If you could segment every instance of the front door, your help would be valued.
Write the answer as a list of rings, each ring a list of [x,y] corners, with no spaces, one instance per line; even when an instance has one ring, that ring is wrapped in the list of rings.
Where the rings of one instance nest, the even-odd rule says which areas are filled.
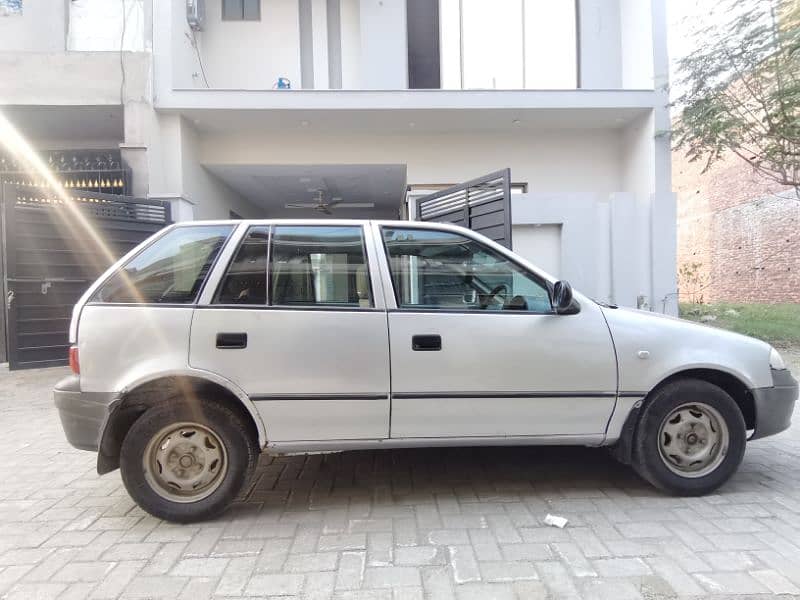
[[[553,313],[546,279],[526,269],[498,248],[456,231],[409,226],[384,225],[379,228],[387,253],[397,308],[389,311],[392,388],[391,438],[548,436],[573,436],[576,441],[601,438],[614,406],[616,394],[616,364],[611,338],[601,311],[592,301],[582,300],[577,314],[563,315]]]
[[[249,227],[212,296],[194,311],[190,345],[190,362],[193,367],[214,372],[233,381],[252,398],[261,416],[270,442],[387,438],[389,425],[389,369],[387,327],[377,276],[372,275],[362,226],[265,225]]]

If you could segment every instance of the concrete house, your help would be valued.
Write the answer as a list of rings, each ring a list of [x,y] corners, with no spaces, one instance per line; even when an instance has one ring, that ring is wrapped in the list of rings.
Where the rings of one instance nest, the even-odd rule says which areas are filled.
[[[0,0],[10,7],[0,19],[0,110],[39,151],[115,148],[127,173],[125,194],[169,203],[173,220],[243,217],[318,217],[328,203],[333,218],[419,218],[416,200],[468,180],[475,185],[456,188],[457,202],[491,187],[504,201],[501,219],[514,250],[599,300],[675,314],[677,310],[675,198],[671,191],[665,0],[438,0],[172,0],[78,1]]]

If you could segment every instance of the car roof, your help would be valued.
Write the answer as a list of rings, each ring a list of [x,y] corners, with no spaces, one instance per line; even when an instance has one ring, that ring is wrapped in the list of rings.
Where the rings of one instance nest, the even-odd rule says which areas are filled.
[[[263,219],[248,219],[204,220],[183,221],[173,224],[179,227],[211,225],[256,225],[267,224],[319,226],[323,225],[334,226],[360,226],[370,224],[399,227],[432,228],[442,228],[465,229],[463,227],[446,223],[405,220],[346,219],[319,218],[315,219],[269,218]]]

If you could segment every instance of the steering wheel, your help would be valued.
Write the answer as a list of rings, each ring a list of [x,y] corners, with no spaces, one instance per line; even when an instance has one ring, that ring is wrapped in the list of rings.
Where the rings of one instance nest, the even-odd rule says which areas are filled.
[[[484,296],[481,302],[481,308],[486,309],[491,302],[493,302],[498,294],[503,293],[503,295],[507,297],[509,294],[509,290],[507,284],[501,283],[494,287],[488,294]]]

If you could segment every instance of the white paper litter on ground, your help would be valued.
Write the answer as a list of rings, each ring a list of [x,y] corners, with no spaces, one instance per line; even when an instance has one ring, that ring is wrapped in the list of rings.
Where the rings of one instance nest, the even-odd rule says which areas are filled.
[[[548,513],[543,521],[548,525],[560,528],[564,528],[568,522],[568,519],[561,517],[549,514]]]

